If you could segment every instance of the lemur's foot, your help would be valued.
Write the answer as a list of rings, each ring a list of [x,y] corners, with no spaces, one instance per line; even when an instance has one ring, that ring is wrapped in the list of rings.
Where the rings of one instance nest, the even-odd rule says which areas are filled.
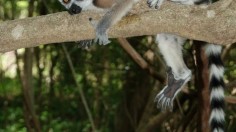
[[[94,43],[98,43],[100,45],[106,45],[110,43],[109,38],[108,40],[108,36],[106,32],[106,29],[99,26],[97,21],[92,20],[92,18],[89,18],[90,23],[96,28],[96,37],[94,41]]]
[[[164,0],[147,0],[147,3],[151,9],[152,8],[154,7],[155,9],[159,9],[162,4],[163,4]]]
[[[78,47],[83,49],[87,49],[88,48],[94,44],[93,40],[84,40],[77,42],[79,43]]]
[[[191,5],[195,5],[197,3],[201,4],[199,3],[203,2],[202,5],[203,3],[206,4],[210,1],[206,1],[192,0],[172,0],[170,1],[174,2],[178,4]]]
[[[168,68],[167,73],[168,79],[167,86],[165,86],[161,92],[155,97],[155,102],[157,102],[157,107],[161,108],[163,110],[169,109],[171,112],[173,108],[173,101],[175,97],[187,82],[190,80],[191,76],[191,71],[188,72],[183,78],[177,79],[175,78],[171,68]]]

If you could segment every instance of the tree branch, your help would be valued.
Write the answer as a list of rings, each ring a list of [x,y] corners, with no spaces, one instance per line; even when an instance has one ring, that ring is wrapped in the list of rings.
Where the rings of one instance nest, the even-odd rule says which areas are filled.
[[[96,126],[95,125],[94,120],[92,116],[92,114],[89,107],[86,99],[85,96],[83,89],[79,86],[79,82],[77,80],[76,74],[73,63],[72,62],[71,58],[67,50],[65,45],[63,44],[62,43],[62,47],[68,62],[70,69],[72,73],[73,78],[77,87],[79,91],[80,97],[85,109],[87,115],[92,127],[93,132],[97,132]]]
[[[165,80],[164,77],[157,73],[154,68],[149,65],[143,58],[131,45],[127,40],[128,39],[122,38],[118,38],[118,41],[120,45],[130,56],[140,67],[142,69],[143,69],[153,77],[162,83],[164,83]]]
[[[224,44],[224,45],[236,42],[236,1],[232,0],[222,0],[213,4],[208,7],[198,6],[189,6],[176,4],[169,2],[164,3],[160,10],[149,9],[146,5],[146,0],[142,0],[140,4],[137,4],[131,13],[132,13],[123,19],[109,30],[109,37],[115,38],[120,37],[128,37],[146,35],[151,35],[163,32],[176,34],[192,39],[206,41],[211,43]],[[46,44],[91,39],[95,38],[94,30],[88,19],[91,17],[97,20],[99,20],[101,13],[88,11],[77,15],[71,16],[68,13],[64,12],[46,15],[37,17],[14,20],[0,23],[0,52],[5,52],[21,48],[32,47],[38,46],[42,44]]]

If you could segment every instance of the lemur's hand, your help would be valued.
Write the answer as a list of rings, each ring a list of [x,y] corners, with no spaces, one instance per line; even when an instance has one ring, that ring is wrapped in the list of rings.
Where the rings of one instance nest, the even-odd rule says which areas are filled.
[[[109,38],[108,40],[107,29],[102,27],[103,26],[98,25],[98,22],[94,20],[93,21],[91,17],[90,20],[89,18],[90,22],[93,26],[94,28],[95,26],[96,32],[95,30],[96,34],[96,37],[94,41],[94,43],[98,43],[100,45],[106,45],[110,43]]]
[[[96,31],[96,37],[94,41],[94,42],[99,44],[100,45],[106,45],[110,43],[110,39],[109,41],[108,36],[106,32],[104,31],[102,30],[104,29],[97,28]]]
[[[159,9],[162,4],[163,4],[164,0],[147,0],[147,3],[151,9],[152,8]]]

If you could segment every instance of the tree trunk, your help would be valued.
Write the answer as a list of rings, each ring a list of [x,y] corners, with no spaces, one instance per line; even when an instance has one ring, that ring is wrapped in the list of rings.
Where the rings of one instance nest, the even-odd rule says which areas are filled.
[[[210,101],[209,92],[209,80],[208,73],[209,75],[208,66],[208,61],[206,56],[204,52],[203,45],[204,47],[203,42],[197,41],[193,42],[196,43],[196,65],[197,71],[196,76],[196,88],[198,88],[198,96],[199,106],[201,106],[202,107],[198,107],[199,111],[198,130],[200,132],[209,132],[210,130],[209,123],[208,123],[210,111],[210,104],[209,99]]]

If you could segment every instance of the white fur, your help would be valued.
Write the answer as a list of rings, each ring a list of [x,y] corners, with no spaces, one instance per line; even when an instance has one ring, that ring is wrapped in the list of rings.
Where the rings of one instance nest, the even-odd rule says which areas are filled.
[[[219,80],[223,77],[224,71],[224,67],[220,66],[212,65],[210,67],[210,77],[214,76],[213,75]]]
[[[153,7],[158,8],[162,5],[165,0],[148,0],[149,6]]]
[[[96,7],[94,7],[92,2],[94,1],[92,0],[81,0],[83,1],[72,0],[67,4],[64,3],[63,0],[59,0],[60,3],[64,6],[65,6],[66,9],[69,9],[73,3],[74,3],[82,8],[82,10],[86,10],[93,9]]]
[[[212,99],[217,100],[224,100],[224,89],[221,87],[217,87],[219,88],[213,88],[211,91],[210,97],[210,101],[214,100]]]
[[[204,47],[205,49],[205,53],[209,56],[211,54],[212,54],[216,55],[221,53],[222,47],[223,46],[212,44],[208,44]]]
[[[163,34],[158,34],[156,38],[156,42],[158,43],[158,46],[167,64],[167,65],[171,67],[173,72],[176,79],[185,78],[192,72],[187,68],[187,67],[184,62],[184,61],[182,57],[182,46],[186,40],[186,39],[175,35],[167,34],[161,33]]]
[[[223,132],[225,131],[220,128],[216,128],[212,131],[215,132]]]
[[[163,3],[165,0],[147,0],[148,3],[150,7],[160,8],[160,7]],[[196,2],[200,0],[170,0],[170,1],[181,4],[186,5],[194,5],[195,3]]]
[[[186,5],[194,5],[194,2],[198,1],[196,0],[172,0],[170,1],[175,2]]]
[[[225,119],[224,118],[225,114],[223,110],[221,109],[216,109],[212,110],[210,117],[210,121],[209,119],[210,123],[213,119],[219,122],[224,122]]]

